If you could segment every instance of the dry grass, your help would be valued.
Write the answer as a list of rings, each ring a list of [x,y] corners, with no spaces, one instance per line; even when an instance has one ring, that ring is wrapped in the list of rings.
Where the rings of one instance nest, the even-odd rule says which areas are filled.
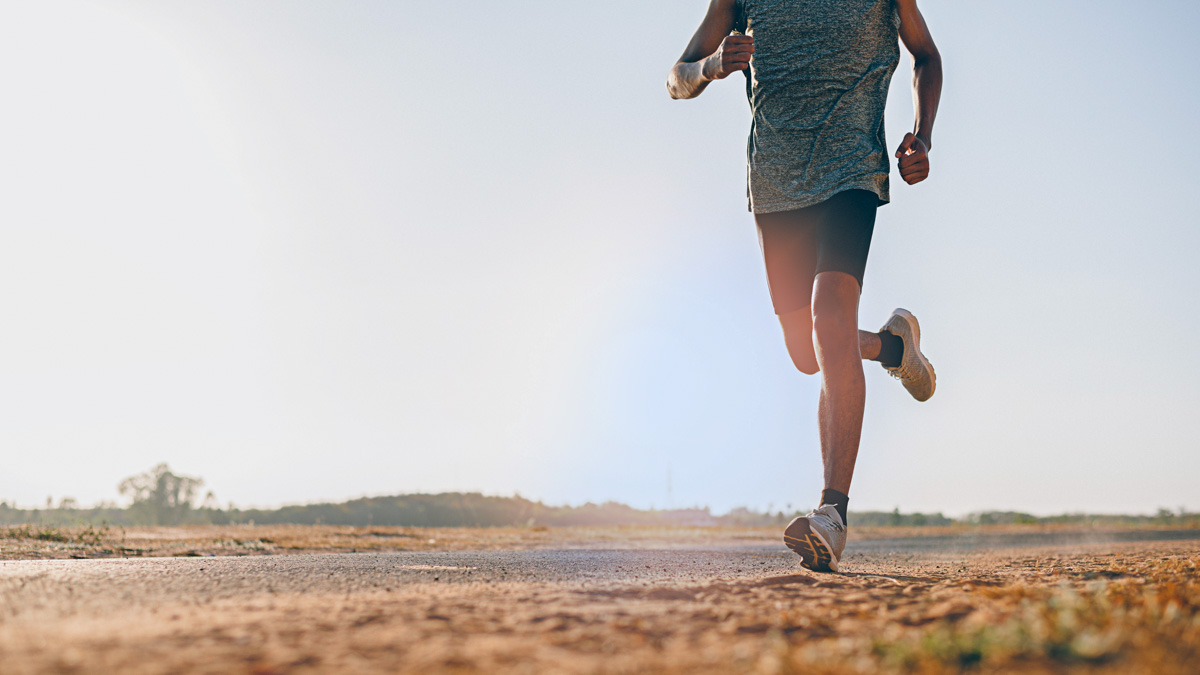
[[[1074,667],[1115,672],[1195,672],[1200,661],[1200,557],[1193,551],[1167,555],[1127,556],[1109,562],[1086,558],[1046,561],[1047,574],[1018,574],[1009,581],[964,589],[959,604],[944,605],[947,615],[918,630],[903,628],[903,620],[885,628],[880,636],[872,639],[872,653],[882,665],[907,672],[956,672],[965,668],[1008,669]]]

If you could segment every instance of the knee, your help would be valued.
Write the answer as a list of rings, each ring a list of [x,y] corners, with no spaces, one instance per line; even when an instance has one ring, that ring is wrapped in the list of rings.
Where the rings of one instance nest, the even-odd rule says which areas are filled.
[[[788,352],[795,367],[804,374],[811,375],[818,373],[820,369],[817,360],[811,332],[801,336],[786,335],[785,339]]]
[[[779,316],[784,335],[786,347],[794,365],[801,372],[805,374],[816,374],[819,370],[813,339],[812,315],[809,306],[802,309],[786,313]]]
[[[814,306],[813,327],[816,342],[824,346],[847,342],[852,338],[857,339],[857,318],[853,307],[842,307],[831,303],[824,307]]]
[[[814,300],[812,308],[815,341],[822,352],[829,348],[836,348],[841,344],[857,346],[857,316],[860,287],[856,278],[848,274],[840,272],[825,272],[817,275],[814,292]]]

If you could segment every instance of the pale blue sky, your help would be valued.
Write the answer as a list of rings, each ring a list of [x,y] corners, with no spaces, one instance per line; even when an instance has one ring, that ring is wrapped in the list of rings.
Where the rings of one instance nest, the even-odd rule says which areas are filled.
[[[586,3],[288,2],[49,2],[5,4],[0,29],[0,185],[0,448],[0,496],[28,506],[69,495],[85,503],[115,498],[117,481],[161,461],[205,479],[221,500],[256,506],[414,491],[477,490],[569,503],[607,499],[664,507],[671,466],[674,505],[810,507],[822,486],[814,420],[818,381],[792,371],[770,306],[753,221],[745,210],[744,153],[749,114],[739,77],[715,84],[697,101],[669,101],[663,79],[703,15],[704,0]],[[935,136],[930,180],[914,189],[894,180],[893,203],[881,210],[862,302],[863,327],[875,329],[897,305],[915,311],[940,380],[936,397],[916,404],[874,364],[868,364],[868,411],[851,508],[923,510],[1150,511],[1160,506],[1200,509],[1200,454],[1192,417],[1200,405],[1198,225],[1190,197],[1200,158],[1193,146],[1200,100],[1195,3],[974,3],[924,0],[921,4],[945,59],[946,87]],[[891,145],[912,125],[907,58],[893,83],[887,125]]]

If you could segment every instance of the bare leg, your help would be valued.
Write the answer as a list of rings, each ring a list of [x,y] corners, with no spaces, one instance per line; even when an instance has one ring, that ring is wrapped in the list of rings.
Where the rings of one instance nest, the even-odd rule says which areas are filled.
[[[812,306],[807,306],[801,309],[780,315],[779,318],[784,331],[786,346],[795,366],[804,374],[816,374],[820,369],[815,352]],[[870,360],[879,357],[881,343],[878,333],[858,330],[859,349],[863,360]]]
[[[859,349],[863,360],[872,360],[878,357],[881,350],[882,344],[878,333],[864,331],[860,329],[858,332],[859,342]]]
[[[819,426],[822,455],[825,472],[825,487],[848,494],[859,447],[865,402],[865,384],[860,347],[860,332],[857,326],[860,289],[857,279],[843,272],[827,271],[817,275],[814,287],[812,310],[816,359],[823,377],[819,408]]]

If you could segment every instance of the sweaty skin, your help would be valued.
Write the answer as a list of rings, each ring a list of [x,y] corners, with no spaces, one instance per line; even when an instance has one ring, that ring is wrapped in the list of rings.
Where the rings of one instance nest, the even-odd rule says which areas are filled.
[[[858,450],[865,400],[865,384],[861,360],[878,356],[880,348],[879,335],[858,329],[859,281],[845,272],[827,271],[816,275],[811,306],[779,316],[788,351],[797,369],[806,374],[822,373],[822,386],[818,415],[826,487],[848,494]],[[915,0],[895,0],[900,19],[899,39],[912,58],[915,119],[912,132],[907,133],[895,152],[899,174],[911,186],[928,178],[930,167],[928,155],[942,86],[941,57]],[[735,24],[735,0],[711,0],[706,16],[668,76],[667,89],[673,99],[691,99],[701,94],[710,82],[747,68],[754,51],[753,37],[730,34]]]

